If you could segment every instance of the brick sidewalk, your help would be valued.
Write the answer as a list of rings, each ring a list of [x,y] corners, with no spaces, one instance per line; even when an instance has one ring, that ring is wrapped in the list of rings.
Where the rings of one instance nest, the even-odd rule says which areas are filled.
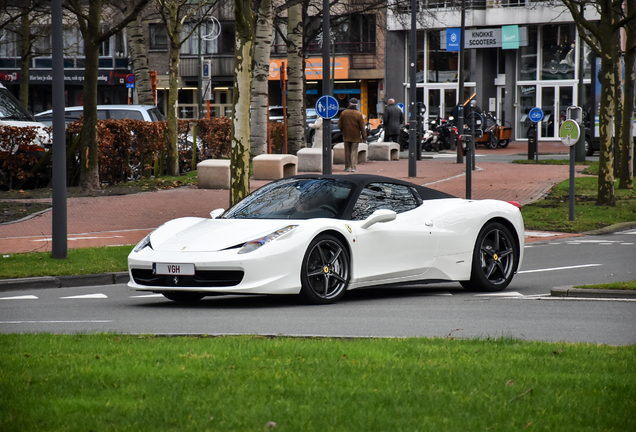
[[[132,195],[82,198],[68,198],[67,205],[68,248],[136,243],[152,230],[167,221],[179,217],[209,217],[209,212],[217,208],[227,208],[229,203],[229,190],[200,190],[190,186],[176,189],[151,192]],[[472,173],[472,199],[487,199],[514,200],[525,204],[541,199],[555,184],[569,177],[569,166],[531,165],[514,165],[506,163],[480,162],[477,157],[477,170]],[[440,160],[422,160],[417,162],[417,178],[408,178],[408,159],[388,162],[374,161],[357,165],[361,173],[375,174],[403,179],[464,198],[466,190],[465,164],[457,164],[454,158]],[[52,215],[50,211],[17,223],[0,225],[0,253],[10,253],[51,250]],[[525,143],[512,143],[507,149],[488,150],[478,149],[477,154],[492,152],[500,154],[520,154],[521,159],[526,148]],[[539,152],[567,152],[569,148],[557,143],[541,144]],[[252,180],[250,188],[255,189],[268,182]],[[333,165],[333,174],[342,174],[343,165]]]

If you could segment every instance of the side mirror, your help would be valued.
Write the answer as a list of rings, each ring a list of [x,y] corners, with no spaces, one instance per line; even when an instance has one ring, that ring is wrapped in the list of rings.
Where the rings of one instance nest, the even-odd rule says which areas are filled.
[[[211,219],[215,219],[225,212],[226,211],[222,208],[218,208],[220,209],[216,209],[210,212],[210,215]]]
[[[380,209],[371,214],[364,222],[360,228],[366,229],[373,225],[377,223],[382,223],[391,221],[396,219],[397,214],[394,211],[386,209]]]

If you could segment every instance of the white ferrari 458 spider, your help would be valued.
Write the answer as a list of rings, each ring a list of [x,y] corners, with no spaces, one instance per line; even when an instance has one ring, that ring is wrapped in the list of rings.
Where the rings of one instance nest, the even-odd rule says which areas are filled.
[[[323,304],[338,301],[347,290],[365,287],[410,285],[420,283],[456,281],[469,291],[500,291],[508,286],[522,261],[524,248],[524,227],[519,203],[494,200],[465,200],[425,187],[394,179],[371,175],[354,174],[350,175],[300,175],[275,181],[262,187],[226,211],[220,209],[212,211],[210,219],[189,217],[169,221],[144,238],[128,256],[130,287],[136,290],[161,293],[168,299],[178,301],[197,301],[205,296],[225,294],[301,294],[311,303]]]

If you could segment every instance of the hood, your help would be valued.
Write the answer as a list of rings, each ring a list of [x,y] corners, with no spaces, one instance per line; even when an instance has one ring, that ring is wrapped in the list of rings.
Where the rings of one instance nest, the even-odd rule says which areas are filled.
[[[264,236],[291,224],[297,225],[303,221],[297,221],[253,219],[219,219],[181,218],[169,222],[159,228],[151,234],[152,249],[159,251],[213,252],[236,246]]]

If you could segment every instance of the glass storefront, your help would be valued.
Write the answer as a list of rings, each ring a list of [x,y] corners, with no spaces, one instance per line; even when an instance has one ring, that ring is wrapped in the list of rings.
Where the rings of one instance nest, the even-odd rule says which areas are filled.
[[[539,138],[557,139],[560,127],[566,118],[567,108],[573,105],[577,99],[575,94],[578,83],[577,71],[578,67],[578,60],[576,40],[576,30],[574,24],[558,24],[560,25],[531,26],[527,28],[528,40],[528,46],[519,48],[518,55],[517,110],[516,136],[520,139],[528,138],[528,131],[533,124],[528,117],[529,111],[535,107],[540,107],[544,114],[543,120],[539,123]],[[584,72],[590,76],[589,60],[584,65]],[[589,57],[589,50],[584,52],[584,56]],[[578,105],[585,105],[585,101],[580,101]]]

